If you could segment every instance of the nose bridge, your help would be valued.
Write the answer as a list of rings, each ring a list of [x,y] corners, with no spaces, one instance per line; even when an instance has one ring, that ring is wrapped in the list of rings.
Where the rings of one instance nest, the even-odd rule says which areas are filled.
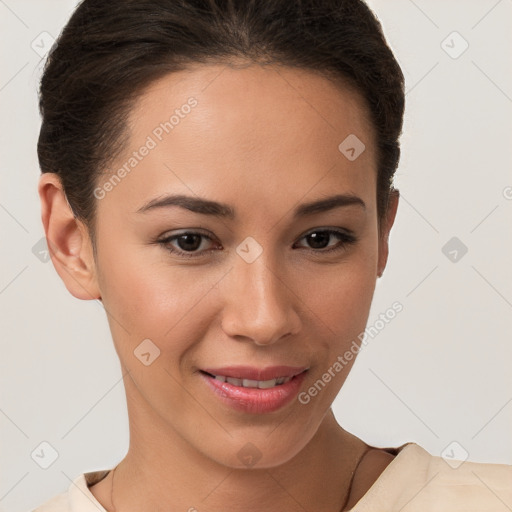
[[[228,296],[223,316],[223,328],[229,336],[249,338],[256,343],[261,345],[274,343],[288,334],[298,332],[299,318],[294,306],[293,294],[286,284],[285,277],[265,250],[254,260],[250,263],[242,257],[237,256],[229,278],[229,284],[226,290]]]

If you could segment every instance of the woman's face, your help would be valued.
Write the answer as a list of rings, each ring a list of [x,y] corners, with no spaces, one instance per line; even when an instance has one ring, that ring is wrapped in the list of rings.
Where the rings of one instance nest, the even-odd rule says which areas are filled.
[[[95,277],[124,372],[132,434],[149,443],[176,439],[213,460],[232,467],[243,467],[252,456],[262,468],[283,463],[299,452],[316,433],[355,360],[344,357],[365,329],[378,272],[384,268],[387,256],[386,237],[379,239],[376,206],[376,160],[374,135],[360,97],[326,79],[303,70],[254,66],[237,69],[220,65],[204,65],[166,76],[150,85],[131,112],[129,145],[110,168],[115,177],[106,175],[96,190],[98,211]],[[224,382],[203,372],[254,381],[296,375],[286,383]],[[146,207],[152,202],[177,195],[186,197],[160,206]],[[339,201],[321,204],[336,195]]]

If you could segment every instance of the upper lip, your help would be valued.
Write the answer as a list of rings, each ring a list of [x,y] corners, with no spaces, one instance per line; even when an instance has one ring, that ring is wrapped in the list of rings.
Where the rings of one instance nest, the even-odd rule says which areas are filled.
[[[216,376],[222,376],[234,378],[253,380],[262,381],[274,379],[281,377],[292,377],[299,374],[308,369],[308,367],[277,366],[273,366],[264,368],[259,368],[247,366],[228,366],[230,367],[210,368],[201,368],[202,371]]]

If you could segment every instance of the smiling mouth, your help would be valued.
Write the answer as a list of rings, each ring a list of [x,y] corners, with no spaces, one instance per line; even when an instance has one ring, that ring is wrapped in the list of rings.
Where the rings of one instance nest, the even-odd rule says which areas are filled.
[[[282,385],[290,381],[295,376],[280,377],[268,380],[257,380],[236,378],[232,377],[228,377],[221,375],[216,375],[200,370],[204,374],[221,382],[226,382],[237,387],[252,388],[267,389]]]
[[[290,366],[286,365],[261,368],[237,365],[233,366],[213,367],[198,369],[203,381],[214,394],[212,395],[231,408],[249,414],[259,414],[275,412],[290,403],[299,391],[310,367]]]

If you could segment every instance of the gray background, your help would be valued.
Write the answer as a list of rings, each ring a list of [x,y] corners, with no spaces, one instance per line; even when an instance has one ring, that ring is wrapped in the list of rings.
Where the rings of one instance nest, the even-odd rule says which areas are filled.
[[[380,19],[406,77],[407,91],[402,160],[394,180],[402,195],[396,221],[390,237],[390,258],[383,278],[378,281],[369,326],[397,300],[404,310],[367,342],[333,406],[340,425],[374,446],[396,446],[413,440],[435,455],[445,454],[447,450],[473,461],[512,464],[512,346],[510,335],[512,324],[512,149],[512,75],[510,67],[512,43],[512,1],[370,0],[370,4]],[[0,511],[25,512],[69,487],[71,480],[83,472],[113,467],[124,455],[128,446],[128,421],[120,368],[101,302],[76,300],[65,288],[50,261],[45,258],[37,183],[40,174],[35,150],[39,127],[36,90],[42,60],[50,41],[43,31],[56,38],[75,6],[76,1],[0,0],[1,65],[0,84],[0,145],[1,151],[0,224],[2,244],[0,274],[1,340],[0,381]],[[31,456],[40,451],[42,441],[50,444],[59,457],[45,470]],[[52,450],[42,445],[49,464]],[[442,249],[455,236],[455,246]],[[462,256],[461,243],[468,249]]]

